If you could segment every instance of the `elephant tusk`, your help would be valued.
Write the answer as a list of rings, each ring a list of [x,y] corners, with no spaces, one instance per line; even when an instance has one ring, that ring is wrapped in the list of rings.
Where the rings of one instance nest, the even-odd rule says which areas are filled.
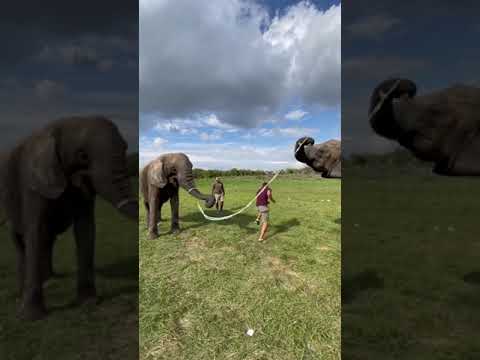
[[[370,112],[369,117],[369,121],[371,121],[371,119],[379,110],[383,105],[383,104],[389,95],[396,89],[400,82],[400,80],[397,80],[387,92],[385,93],[382,91],[380,91],[380,100],[372,111]]]
[[[199,190],[195,187],[190,188],[187,192],[189,193],[194,190],[198,190],[197,191]]]
[[[137,202],[137,199],[133,198],[128,198],[123,200],[118,203],[117,202],[116,208],[120,209],[121,208],[127,204],[129,203],[133,203]]]
[[[295,154],[297,153],[307,140],[307,138],[303,140],[300,144],[295,152]]]

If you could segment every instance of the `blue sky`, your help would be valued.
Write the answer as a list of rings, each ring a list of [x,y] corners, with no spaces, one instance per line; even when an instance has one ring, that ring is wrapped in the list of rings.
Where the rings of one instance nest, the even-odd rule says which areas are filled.
[[[340,2],[259,1],[215,0],[207,4],[190,0],[167,2],[160,0],[140,0],[140,165],[165,152],[184,152],[190,157],[195,167],[228,169],[233,168],[272,169],[302,166],[293,158],[293,145],[300,136],[311,135],[317,142],[340,137]]]

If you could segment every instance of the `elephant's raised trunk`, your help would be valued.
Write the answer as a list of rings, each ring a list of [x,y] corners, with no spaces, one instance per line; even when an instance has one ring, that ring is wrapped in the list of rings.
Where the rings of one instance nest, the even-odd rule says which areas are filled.
[[[375,88],[370,99],[369,112],[369,119],[372,129],[378,134],[389,139],[396,140],[404,133],[404,131],[395,119],[394,113],[393,102],[394,99],[406,96],[411,98],[415,96],[417,89],[415,83],[406,79],[390,79],[382,82]]]
[[[183,174],[180,172],[176,175],[180,186],[186,190],[189,194],[196,198],[205,202],[206,207],[210,208],[214,205],[215,201],[213,195],[206,195],[202,193],[196,188],[193,176],[191,169],[186,169]]]
[[[300,162],[305,163],[307,163],[309,160],[306,153],[305,152],[305,146],[314,144],[314,139],[309,137],[303,137],[299,139],[298,139],[295,145],[294,154],[295,158]]]

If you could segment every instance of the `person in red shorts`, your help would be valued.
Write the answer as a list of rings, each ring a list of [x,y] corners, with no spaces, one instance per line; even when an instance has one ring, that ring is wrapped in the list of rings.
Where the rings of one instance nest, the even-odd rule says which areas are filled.
[[[264,241],[266,233],[268,228],[269,210],[269,201],[275,203],[275,200],[273,199],[272,192],[271,188],[267,187],[267,183],[265,181],[257,191],[257,194],[259,194],[256,200],[256,204],[258,212],[257,218],[256,219],[256,223],[261,225],[260,231],[260,235],[258,241]]]

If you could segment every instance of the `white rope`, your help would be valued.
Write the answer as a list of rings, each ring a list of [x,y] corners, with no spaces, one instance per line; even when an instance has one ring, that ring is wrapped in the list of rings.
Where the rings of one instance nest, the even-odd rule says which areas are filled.
[[[213,217],[205,214],[205,213],[199,202],[197,202],[197,206],[204,218],[211,221],[221,221],[226,220],[238,215],[243,212],[251,206],[252,204],[260,195],[277,177],[280,173],[279,169],[274,175],[268,182],[256,195],[248,204],[241,209],[234,213],[226,216],[220,217]],[[295,155],[307,140],[307,136],[301,143],[295,152]],[[188,191],[189,193],[193,188]]]
[[[400,80],[397,80],[392,86],[387,93],[382,93],[384,92],[380,91],[380,100],[372,111],[369,116],[369,122],[373,116],[377,113],[385,101],[388,96],[396,89],[400,82]]]

